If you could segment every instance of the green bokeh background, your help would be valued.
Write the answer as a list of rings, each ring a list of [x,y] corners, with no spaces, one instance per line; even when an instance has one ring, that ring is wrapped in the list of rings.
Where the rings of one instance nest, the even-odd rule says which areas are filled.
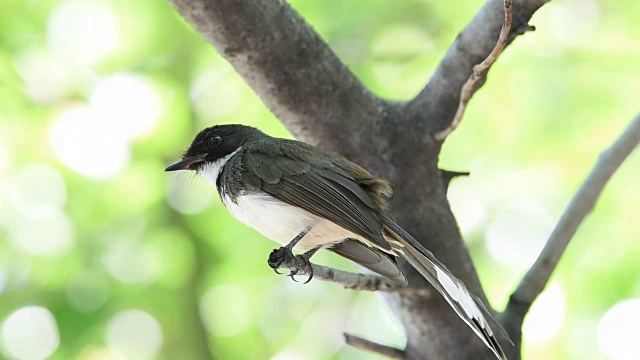
[[[401,347],[405,341],[401,326],[377,294],[352,292],[316,281],[304,286],[272,274],[265,262],[274,244],[231,218],[210,186],[195,177],[163,173],[201,128],[218,123],[240,123],[256,126],[273,135],[290,136],[231,67],[162,0],[4,0],[0,2],[0,345],[0,357],[17,358],[29,347],[40,348],[42,320],[10,322],[18,310],[35,306],[45,308],[54,318],[47,335],[60,338],[51,359],[374,359],[379,357],[344,347],[340,333],[346,330]],[[441,157],[442,168],[471,171],[471,176],[453,183],[449,196],[491,302],[500,309],[533,259],[570,198],[602,152],[640,110],[640,1],[560,0],[544,6],[531,21],[538,29],[519,38],[497,61],[484,88],[473,98],[461,127],[446,142]],[[609,352],[611,323],[600,319],[616,304],[629,304],[623,318],[612,316],[617,327],[631,336],[636,329],[624,329],[624,318],[640,321],[640,227],[637,220],[640,209],[640,153],[633,154],[613,178],[591,216],[577,234],[552,281],[551,290],[536,303],[524,331],[524,359],[628,359]],[[382,97],[402,100],[416,95],[458,33],[482,5],[483,1],[297,0],[290,1],[366,85]],[[124,93],[133,80],[132,100],[141,92],[151,97],[154,107],[141,109],[114,90],[106,95],[114,119],[76,117],[74,121],[98,124],[74,138],[61,135],[63,119],[75,109],[92,109],[100,113],[98,90],[115,82]],[[317,261],[352,270],[352,265],[323,253]],[[131,135],[138,115],[151,119],[150,125]],[[80,156],[80,163],[62,156],[66,145]],[[17,343],[20,324],[35,331]],[[106,136],[115,141],[113,149],[100,141]],[[107,162],[113,171],[96,175]],[[628,354],[640,358],[637,344]]]

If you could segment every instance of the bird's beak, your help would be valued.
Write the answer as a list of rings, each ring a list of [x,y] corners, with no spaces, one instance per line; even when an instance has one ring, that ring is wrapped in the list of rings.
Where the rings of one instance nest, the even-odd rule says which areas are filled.
[[[205,155],[201,155],[197,156],[191,156],[185,157],[181,160],[172,164],[165,168],[165,171],[170,172],[168,171],[187,170],[195,170],[194,166],[205,161]]]

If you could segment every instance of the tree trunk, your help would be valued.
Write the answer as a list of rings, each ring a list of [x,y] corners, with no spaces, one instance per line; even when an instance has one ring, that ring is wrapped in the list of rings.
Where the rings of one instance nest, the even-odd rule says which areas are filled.
[[[457,38],[420,94],[406,102],[392,102],[377,97],[361,84],[323,41],[286,2],[273,0],[170,0],[176,9],[224,56],[255,91],[265,104],[287,127],[296,138],[342,155],[363,166],[374,174],[389,179],[395,187],[390,203],[391,209],[398,223],[431,251],[486,304],[486,299],[470,256],[451,211],[446,196],[448,180],[437,166],[442,143],[432,136],[450,124],[458,106],[461,87],[469,77],[473,66],[483,60],[494,47],[504,18],[502,0],[489,0],[467,27]],[[446,302],[410,265],[401,264],[415,290],[391,293],[385,296],[405,327],[408,342],[405,352],[407,359],[491,359],[496,358],[474,333],[459,319]],[[549,0],[516,0],[513,7],[513,23],[509,41],[531,28],[527,24],[534,12]],[[509,359],[519,359],[521,346],[520,322],[505,323],[515,346],[502,342]]]

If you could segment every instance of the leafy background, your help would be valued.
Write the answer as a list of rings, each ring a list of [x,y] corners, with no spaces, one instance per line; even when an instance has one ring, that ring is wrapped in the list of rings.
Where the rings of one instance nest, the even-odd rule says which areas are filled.
[[[317,281],[304,286],[273,274],[265,264],[273,244],[231,218],[210,186],[193,176],[163,173],[163,167],[176,159],[200,128],[218,123],[240,123],[256,126],[273,135],[290,136],[230,66],[162,0],[3,0],[0,4],[0,355],[12,359],[201,359],[373,359],[377,357],[345,347],[340,334],[346,330],[401,347],[405,341],[401,327],[378,294],[349,292]],[[462,125],[447,141],[441,156],[442,168],[471,171],[471,176],[454,182],[449,196],[491,302],[499,309],[537,254],[564,207],[602,151],[640,109],[640,26],[640,1],[557,0],[543,7],[531,21],[538,29],[518,39],[496,63],[487,85],[474,97]],[[536,302],[524,326],[524,359],[640,359],[636,325],[640,322],[640,228],[638,224],[640,154],[636,153],[623,165],[571,245],[548,289]],[[291,2],[369,88],[388,99],[407,99],[418,92],[454,38],[482,5],[483,1],[295,0]],[[316,260],[355,271],[351,265],[324,253]]]

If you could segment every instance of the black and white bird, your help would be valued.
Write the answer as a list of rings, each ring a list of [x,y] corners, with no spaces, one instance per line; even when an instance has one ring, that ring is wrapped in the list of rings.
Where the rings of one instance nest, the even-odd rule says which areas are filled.
[[[328,249],[357,263],[403,286],[407,286],[407,279],[395,261],[395,256],[403,257],[438,290],[461,319],[474,331],[499,359],[507,359],[496,338],[494,330],[504,333],[484,307],[446,267],[410,235],[393,221],[387,209],[386,200],[393,193],[387,180],[372,175],[362,167],[342,157],[328,153],[302,142],[271,137],[254,128],[241,125],[219,125],[205,129],[198,134],[181,160],[167,167],[166,171],[193,170],[216,187],[225,205],[235,218],[282,245],[287,256],[293,256],[293,249],[307,251],[301,256],[310,268],[309,258],[319,249]]]

